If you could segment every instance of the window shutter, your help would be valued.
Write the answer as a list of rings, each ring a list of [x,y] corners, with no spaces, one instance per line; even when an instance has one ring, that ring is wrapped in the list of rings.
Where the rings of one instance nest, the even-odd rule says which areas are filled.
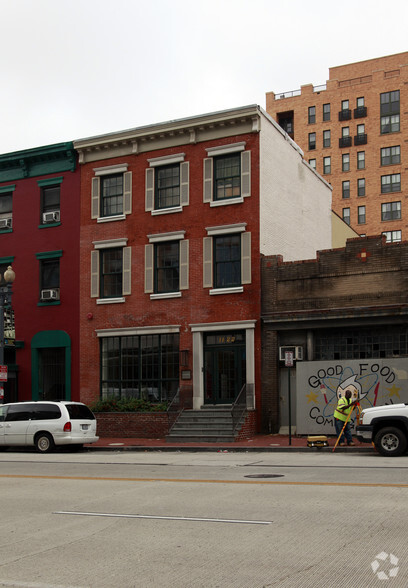
[[[122,295],[131,295],[131,247],[124,247],[123,250],[122,274]]]
[[[132,172],[125,172],[123,177],[124,189],[124,214],[131,214],[132,210]]]
[[[212,181],[213,175],[213,158],[206,158],[203,163],[204,167],[203,172],[204,181],[203,192],[203,202],[211,202],[213,199],[213,179]]]
[[[244,232],[241,236],[241,284],[251,284],[251,232]]]
[[[94,219],[98,218],[100,215],[100,179],[101,178],[97,177],[92,178],[91,199],[91,218]]]
[[[189,162],[184,162],[180,164],[180,202],[181,206],[185,206],[189,204]]]
[[[154,244],[146,244],[145,247],[145,293],[153,293],[154,289],[154,277],[153,273],[154,267],[153,269],[154,257]]]
[[[211,288],[213,284],[212,251],[213,241],[212,237],[205,237],[203,240],[203,288]]]
[[[241,154],[241,194],[243,197],[247,197],[251,195],[251,151],[242,151]]]
[[[145,176],[145,210],[150,211],[154,210],[154,175],[155,171],[154,168],[147,168]]]
[[[189,240],[180,240],[180,279],[179,290],[189,289]]]
[[[91,297],[99,297],[99,251],[94,249],[91,253]]]

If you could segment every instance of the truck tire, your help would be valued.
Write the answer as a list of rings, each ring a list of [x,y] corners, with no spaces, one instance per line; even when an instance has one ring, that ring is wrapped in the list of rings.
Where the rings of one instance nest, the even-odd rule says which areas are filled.
[[[379,453],[384,456],[394,457],[399,456],[404,454],[407,448],[407,439],[405,434],[398,427],[385,427],[380,429],[375,436],[374,444]]]

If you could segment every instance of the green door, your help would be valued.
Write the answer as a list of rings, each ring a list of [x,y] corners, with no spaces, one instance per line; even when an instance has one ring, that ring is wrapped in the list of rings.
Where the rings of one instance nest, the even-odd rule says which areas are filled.
[[[246,380],[245,332],[242,331],[227,333],[213,333],[205,335],[204,350],[204,400],[205,404],[232,404],[235,400]]]

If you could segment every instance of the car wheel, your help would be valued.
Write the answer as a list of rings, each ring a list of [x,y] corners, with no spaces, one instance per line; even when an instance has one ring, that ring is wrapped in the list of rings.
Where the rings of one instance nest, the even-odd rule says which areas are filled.
[[[404,454],[407,448],[407,439],[403,432],[396,427],[386,427],[379,430],[375,437],[374,444],[379,453],[384,456],[399,456]]]
[[[39,433],[35,439],[35,445],[38,452],[42,453],[46,453],[51,451],[54,447],[54,442],[52,436],[48,433]]]

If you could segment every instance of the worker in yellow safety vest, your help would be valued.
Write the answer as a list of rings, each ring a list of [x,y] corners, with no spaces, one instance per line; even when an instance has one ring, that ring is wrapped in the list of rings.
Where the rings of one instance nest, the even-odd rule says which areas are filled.
[[[351,411],[352,411],[354,406],[359,400],[352,402],[351,399],[352,394],[350,390],[346,390],[345,395],[339,398],[337,406],[334,412],[334,420],[336,432],[337,436],[339,436]],[[339,443],[340,446],[346,446],[346,441],[348,446],[353,446],[355,445],[352,439],[352,436],[350,428],[350,422],[348,421],[345,427]]]

